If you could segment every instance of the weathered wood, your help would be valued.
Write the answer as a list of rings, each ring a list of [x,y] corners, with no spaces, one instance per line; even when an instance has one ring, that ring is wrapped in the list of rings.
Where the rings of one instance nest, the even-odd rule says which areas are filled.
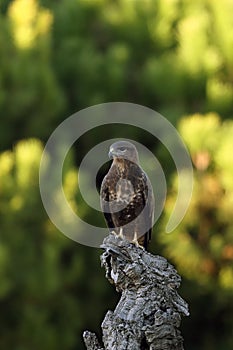
[[[104,350],[99,343],[99,342],[95,334],[91,332],[87,331],[86,330],[83,334],[84,342],[86,346],[87,349],[98,350]]]
[[[106,271],[106,276],[109,281],[115,285],[117,291],[121,293],[121,297],[114,311],[108,311],[102,323],[102,346],[95,335],[89,332],[84,332],[84,339],[87,350],[183,350],[183,339],[179,330],[181,319],[181,315],[189,315],[187,303],[179,296],[176,290],[180,285],[181,279],[172,265],[168,263],[166,259],[159,256],[155,256],[127,241],[110,234],[104,241],[102,247],[105,250],[101,257],[101,261]]]

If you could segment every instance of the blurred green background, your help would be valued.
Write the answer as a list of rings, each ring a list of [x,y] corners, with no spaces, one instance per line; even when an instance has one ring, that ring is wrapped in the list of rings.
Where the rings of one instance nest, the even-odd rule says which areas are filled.
[[[25,350],[38,349],[53,350],[84,349],[81,332],[86,329],[99,332],[101,322],[106,311],[114,307],[118,297],[114,289],[105,279],[99,261],[101,250],[82,246],[68,239],[53,226],[43,208],[38,188],[38,169],[44,144],[57,125],[74,112],[94,104],[113,101],[135,102],[152,108],[161,113],[175,125],[184,139],[190,152],[194,168],[194,185],[192,201],[187,214],[178,228],[170,236],[163,233],[176,198],[177,175],[172,161],[163,147],[156,141],[132,128],[123,134],[118,130],[110,129],[106,138],[128,136],[147,145],[156,155],[166,171],[169,191],[163,215],[156,225],[150,250],[156,254],[161,254],[176,266],[183,279],[180,293],[189,304],[191,316],[182,321],[182,330],[187,350],[233,350],[233,111],[233,0],[19,0],[1,0],[0,5],[0,305],[0,349]],[[91,221],[92,211],[81,201],[78,190],[77,174],[80,157],[74,150],[64,170],[64,187],[67,198],[82,216]],[[100,128],[80,140],[84,152],[104,136]]]

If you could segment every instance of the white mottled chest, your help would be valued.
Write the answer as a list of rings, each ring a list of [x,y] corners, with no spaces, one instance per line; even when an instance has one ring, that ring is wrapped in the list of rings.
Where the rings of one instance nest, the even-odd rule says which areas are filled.
[[[130,181],[126,179],[121,179],[117,182],[116,189],[116,199],[118,202],[127,203],[128,203],[133,200],[133,199],[135,195],[134,189],[132,184],[131,181]]]

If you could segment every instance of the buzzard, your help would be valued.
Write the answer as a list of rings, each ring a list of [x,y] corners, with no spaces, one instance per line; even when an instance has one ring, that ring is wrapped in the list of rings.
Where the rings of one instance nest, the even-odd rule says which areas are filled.
[[[137,245],[147,249],[148,243],[151,238],[151,233],[153,224],[154,206],[154,198],[151,184],[146,174],[139,165],[138,153],[136,147],[131,143],[127,141],[118,141],[111,145],[109,153],[109,158],[113,160],[110,170],[104,178],[101,186],[100,195],[101,208],[104,214],[107,225],[111,231],[120,236],[129,240]]]

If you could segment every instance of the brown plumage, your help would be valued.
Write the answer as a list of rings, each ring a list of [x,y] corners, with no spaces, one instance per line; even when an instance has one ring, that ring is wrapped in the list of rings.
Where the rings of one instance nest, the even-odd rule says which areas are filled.
[[[129,142],[125,141],[118,141],[110,147],[109,157],[113,159],[111,167],[109,171],[103,180],[100,193],[101,206],[108,226],[111,231],[147,249],[148,243],[151,237],[153,223],[154,207],[154,198],[151,184],[146,174],[139,165],[138,154],[135,146]]]

